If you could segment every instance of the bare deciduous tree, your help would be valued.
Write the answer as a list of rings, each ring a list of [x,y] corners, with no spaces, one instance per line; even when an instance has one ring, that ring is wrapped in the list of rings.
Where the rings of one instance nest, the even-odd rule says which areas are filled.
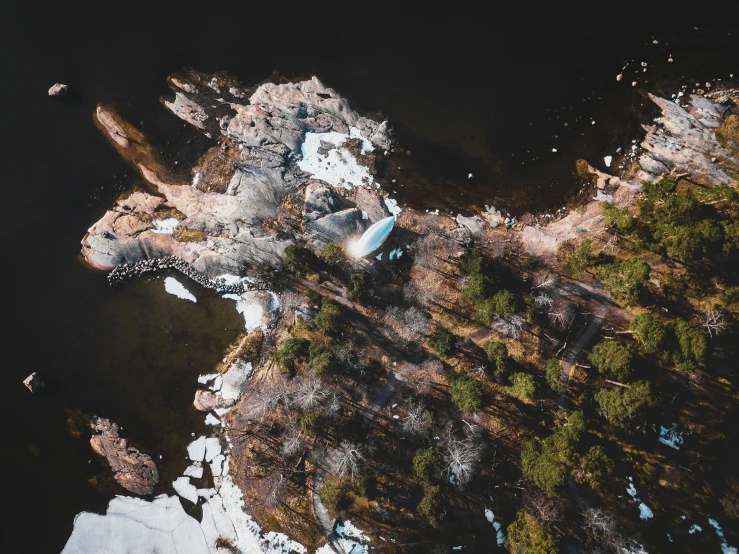
[[[332,416],[336,414],[341,410],[342,404],[342,396],[340,392],[336,391],[331,391],[327,396],[326,400],[324,404],[324,410],[327,415]]]
[[[334,468],[336,473],[341,476],[348,476],[353,480],[356,478],[366,460],[366,450],[364,446],[360,444],[348,441],[343,441],[336,450],[332,453],[334,464]]]
[[[611,235],[605,243],[602,249],[603,252],[616,252],[620,249],[619,244],[619,239],[617,235]]]
[[[539,309],[543,308],[547,309],[551,307],[554,303],[553,297],[546,293],[542,292],[538,294],[538,295],[534,297],[533,303],[534,307]]]
[[[556,285],[557,281],[557,276],[549,271],[544,270],[537,272],[534,276],[534,289],[546,289],[551,288]]]
[[[248,419],[260,420],[265,416],[273,412],[282,401],[284,401],[289,394],[289,385],[282,380],[272,383],[259,384],[252,387],[246,399],[241,406],[241,413]]]
[[[422,402],[409,402],[406,416],[402,418],[401,427],[405,432],[421,434],[425,433],[429,428],[431,421],[430,414]]]
[[[452,483],[462,486],[471,481],[474,475],[482,453],[482,445],[476,432],[476,430],[473,425],[469,435],[463,439],[456,437],[452,432],[452,426],[449,424],[443,444],[444,449],[443,454],[444,468],[441,472],[447,475]]]
[[[406,326],[407,340],[416,340],[425,335],[428,331],[430,323],[430,318],[425,312],[415,307],[411,307],[403,314],[403,320]]]
[[[296,379],[295,388],[293,394],[294,401],[301,409],[306,410],[317,406],[326,395],[328,391],[320,379],[310,376]]]
[[[469,366],[469,372],[478,377],[481,378],[487,375],[487,367],[483,364],[476,364]]]
[[[421,287],[412,281],[403,286],[403,291],[406,301],[422,308],[428,307],[433,295],[431,290],[426,287]]]
[[[515,339],[519,337],[523,329],[525,321],[523,317],[517,314],[509,316],[500,317],[493,323],[493,328],[502,334]]]
[[[619,530],[617,520],[615,516],[612,512],[599,508],[590,507],[585,510],[583,514],[585,530],[594,538],[594,542],[605,552],[626,552],[627,542]]]
[[[572,318],[573,311],[571,302],[563,298],[558,298],[553,304],[547,313],[548,318],[556,328],[561,329],[565,328]]]
[[[524,499],[522,506],[527,512],[539,522],[549,526],[561,520],[564,516],[565,502],[562,497],[550,497],[542,492],[538,491],[527,495]]]
[[[265,507],[270,508],[276,508],[282,503],[282,499],[287,488],[288,482],[286,478],[279,472],[275,472],[261,481],[260,485],[261,493]]]
[[[282,436],[282,440],[281,451],[282,455],[288,458],[293,456],[302,451],[304,444],[304,438],[302,433],[298,426],[291,422],[287,427]]]
[[[711,338],[719,335],[727,329],[728,325],[724,313],[720,310],[708,309],[699,319],[700,323],[706,330]]]

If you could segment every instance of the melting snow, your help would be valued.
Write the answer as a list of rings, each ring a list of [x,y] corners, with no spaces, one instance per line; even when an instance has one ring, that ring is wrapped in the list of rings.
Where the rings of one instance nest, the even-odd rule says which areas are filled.
[[[224,294],[223,298],[236,301],[236,309],[244,318],[245,328],[249,333],[260,327],[265,328],[272,318],[274,312],[280,305],[278,298],[274,293],[270,292],[272,299],[270,303],[269,312],[266,312],[263,300],[258,292],[248,291],[240,295],[234,294]]]
[[[634,502],[639,503],[640,517],[643,520],[647,520],[653,518],[654,515],[652,510],[643,502],[637,497],[637,491],[633,483],[633,477],[627,477],[630,483],[626,490],[629,495],[633,498]]]
[[[399,259],[402,256],[403,252],[402,247],[397,247],[397,248],[391,251],[389,255],[390,260],[391,260],[395,258]]]
[[[154,226],[152,230],[153,233],[166,234],[172,234],[177,227],[180,222],[175,218],[168,218],[163,220],[155,220],[152,222]]]
[[[192,186],[196,188],[200,180],[200,172],[196,172],[194,176],[192,182]]]
[[[373,224],[360,238],[349,245],[349,251],[353,257],[358,258],[365,256],[380,248],[393,229],[395,221],[395,216],[390,216],[379,221]]]
[[[339,538],[338,542],[342,550],[351,554],[368,554],[368,546],[362,543],[368,543],[372,541],[359,529],[348,520],[341,524],[336,525],[335,533]]]
[[[660,425],[660,436],[658,441],[674,449],[679,450],[683,442],[684,438],[685,432],[677,432],[677,423],[673,422],[672,427],[666,428]]]
[[[493,525],[496,531],[497,535],[497,546],[503,546],[505,542],[506,538],[501,528],[501,524],[495,520],[493,510],[485,507],[485,516],[487,520]]]
[[[208,413],[205,419],[205,421],[206,425],[210,425],[217,426],[221,424],[221,421],[213,415],[212,414]]]
[[[201,375],[197,378],[199,383],[204,384],[220,376],[216,372],[215,374],[211,374]]]
[[[203,461],[205,456],[206,448],[206,439],[203,435],[192,442],[187,446],[188,456],[192,461]]]
[[[721,527],[717,521],[709,517],[708,520],[709,524],[715,529],[716,533],[721,541],[721,546],[723,554],[737,554],[737,548],[729,545],[725,538]]]
[[[702,532],[702,527],[696,524],[693,524],[691,528],[688,530],[689,534],[693,534],[697,532]]]
[[[193,302],[197,302],[196,297],[186,289],[178,280],[173,277],[168,277],[164,279],[165,291],[182,299],[189,300]]]
[[[377,260],[380,261],[382,260],[383,252],[380,252],[376,257]]]
[[[389,198],[384,198],[384,202],[389,212],[394,216],[398,216],[403,210],[398,206],[397,200]]]
[[[239,398],[242,392],[245,383],[252,371],[252,363],[239,359],[232,364],[222,377],[222,384],[220,388],[220,394],[224,399],[235,400]]]
[[[365,154],[375,149],[370,141],[362,137],[360,131],[355,127],[351,127],[349,134],[335,132],[319,133],[306,133],[301,149],[302,159],[297,163],[300,169],[333,186],[340,186],[348,189],[371,184],[374,180],[367,167],[359,164],[356,158],[347,148],[343,147],[344,143],[351,138],[361,139],[362,144],[361,153]],[[325,154],[318,151],[323,149],[322,143],[328,143],[335,146]]]

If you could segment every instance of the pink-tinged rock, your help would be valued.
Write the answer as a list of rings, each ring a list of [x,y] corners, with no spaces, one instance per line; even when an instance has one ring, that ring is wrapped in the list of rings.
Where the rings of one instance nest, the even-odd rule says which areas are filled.
[[[23,382],[26,387],[33,393],[37,392],[41,389],[45,387],[45,383],[37,373],[34,372],[26,378]]]
[[[90,422],[91,429],[100,433],[90,438],[90,445],[96,453],[107,460],[117,482],[127,490],[135,494],[142,495],[151,494],[159,479],[159,472],[151,457],[135,448],[128,446],[126,439],[119,437],[119,427],[115,424],[106,419],[93,417]]]
[[[234,400],[225,399],[219,395],[207,390],[197,390],[194,398],[193,407],[199,411],[206,412],[221,408],[228,408],[234,405]]]

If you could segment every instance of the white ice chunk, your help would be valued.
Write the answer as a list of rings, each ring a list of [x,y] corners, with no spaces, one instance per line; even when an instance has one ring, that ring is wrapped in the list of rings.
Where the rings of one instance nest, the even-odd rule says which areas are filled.
[[[206,462],[211,462],[214,458],[220,454],[222,449],[220,441],[217,437],[212,437],[205,439],[205,446],[206,450],[204,458]]]
[[[222,385],[220,389],[220,394],[224,399],[231,400],[236,400],[240,397],[248,378],[252,371],[252,363],[241,359],[237,359],[222,376]]]
[[[212,414],[208,413],[205,419],[205,423],[206,425],[219,426],[222,422]]]
[[[362,219],[365,220],[369,219],[368,213],[366,211],[362,211]]]
[[[377,260],[380,261],[381,261],[383,256],[383,252],[380,252],[376,257]]]
[[[190,483],[189,477],[183,476],[176,479],[172,482],[173,487],[179,496],[197,504],[198,500],[197,488]]]
[[[167,292],[174,295],[182,299],[189,300],[193,302],[197,302],[195,296],[190,293],[178,280],[173,277],[167,277],[164,281],[166,293]]]
[[[393,229],[395,221],[395,216],[390,216],[375,223],[357,240],[350,244],[348,250],[353,257],[358,258],[365,256],[380,248]]]
[[[202,436],[192,442],[187,446],[188,456],[192,461],[203,461],[206,451],[206,438]]]
[[[186,468],[183,474],[184,476],[191,477],[198,479],[202,478],[204,470],[201,465],[191,465]]]
[[[220,374],[214,373],[216,374],[212,374],[200,375],[198,378],[198,382],[202,384],[204,384],[217,378]]]
[[[192,186],[196,188],[200,181],[200,172],[196,172],[193,178],[192,182]]]
[[[236,309],[244,318],[245,329],[249,332],[251,332],[258,328],[265,328],[271,320],[280,304],[277,295],[270,292],[271,297],[269,306],[265,306],[264,297],[260,293],[249,291],[240,295],[229,293],[223,295],[223,298],[236,301]]]
[[[606,166],[606,167],[610,167],[612,162],[612,156],[605,156],[604,158],[604,162]]]
[[[702,527],[696,524],[693,524],[689,530],[689,534],[693,534],[697,532],[702,532]]]
[[[398,216],[402,211],[402,210],[398,205],[397,201],[395,199],[384,197],[384,202],[389,212],[394,216]]]
[[[154,226],[152,230],[153,233],[164,234],[172,234],[177,227],[180,222],[175,218],[168,218],[163,220],[153,220],[152,222]]]
[[[216,455],[210,463],[211,473],[214,477],[219,477],[223,475],[223,465],[225,458],[224,454]]]

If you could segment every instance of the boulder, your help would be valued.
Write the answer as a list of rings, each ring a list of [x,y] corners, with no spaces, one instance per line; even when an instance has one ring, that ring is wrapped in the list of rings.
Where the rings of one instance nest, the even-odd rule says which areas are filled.
[[[26,387],[33,393],[35,393],[39,391],[45,387],[45,383],[37,373],[34,372],[26,378],[23,382]]]
[[[348,238],[364,232],[364,222],[362,212],[355,208],[351,208],[325,216],[307,224],[306,227],[312,231],[311,238],[321,243],[338,242],[345,242]]]
[[[63,96],[69,93],[69,88],[67,84],[55,83],[48,91],[48,96]]]
[[[483,228],[485,221],[479,216],[466,217],[458,214],[456,218],[456,222],[461,226],[465,227],[474,235],[483,235]]]
[[[308,185],[305,190],[304,216],[306,221],[313,221],[325,215],[339,211],[340,206],[338,198],[331,188],[320,183],[315,182]]]
[[[228,408],[234,405],[235,400],[225,399],[219,395],[207,390],[196,390],[195,397],[193,403],[194,408],[199,411],[206,412],[221,408]]]
[[[107,460],[113,472],[115,480],[125,489],[135,494],[142,495],[151,494],[159,480],[159,472],[151,457],[128,445],[126,439],[119,437],[119,426],[104,418],[92,417],[90,421],[90,427],[99,434],[93,435],[90,440],[90,445],[96,453]]]

